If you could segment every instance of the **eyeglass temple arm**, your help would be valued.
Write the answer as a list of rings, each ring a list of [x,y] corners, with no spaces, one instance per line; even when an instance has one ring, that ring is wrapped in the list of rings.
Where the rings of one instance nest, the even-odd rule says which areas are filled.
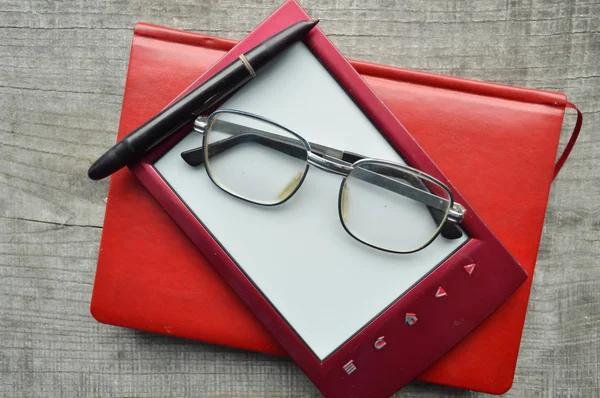
[[[418,201],[426,205],[429,212],[438,226],[442,223],[446,214],[446,205],[447,200],[430,193],[431,192],[421,179],[397,169],[387,168],[385,174],[379,173],[375,170],[368,170],[369,174],[365,173],[361,173],[361,179]],[[442,227],[440,232],[443,237],[447,239],[457,239],[463,236],[462,232],[452,217],[448,217]],[[390,177],[406,180],[410,185],[397,181]],[[415,192],[411,194],[407,191],[406,187],[412,188]]]
[[[242,126],[229,122],[219,121],[222,132],[232,134],[230,137],[221,140],[210,145],[209,150],[209,157],[217,155],[240,144],[252,142],[256,142],[286,154],[302,159],[306,158],[306,148],[296,140],[248,127],[244,127],[243,133],[239,132]],[[198,147],[193,149],[182,152],[181,156],[185,162],[192,166],[198,166],[204,163],[204,151],[203,147]],[[340,160],[344,152],[318,144],[310,143],[311,151],[316,154],[322,156],[327,155]],[[200,132],[198,128],[195,125],[195,131]]]
[[[209,145],[209,157],[212,157],[228,150],[238,145],[246,143],[255,142],[278,151],[300,159],[306,159],[306,148],[302,145],[296,143],[292,140],[286,141],[285,137],[279,137],[274,134],[272,138],[265,135],[269,133],[257,133],[248,128],[247,132],[237,134]],[[204,151],[203,147],[200,147],[182,152],[181,156],[185,162],[192,166],[198,166],[204,163]]]
[[[244,133],[239,133],[240,125],[228,122],[220,121],[220,129],[233,135],[210,145],[209,150],[209,157],[214,156],[240,144],[251,142],[255,142],[300,159],[305,159],[307,150],[295,140],[244,126]],[[318,144],[309,142],[312,152],[317,155],[330,158],[350,166],[357,161],[366,158],[365,156],[350,152],[343,151]],[[397,174],[389,176],[403,179],[412,184],[409,188],[425,192],[430,192],[426,185],[418,178],[410,174],[397,169],[390,168],[385,170],[388,175],[392,172]],[[204,163],[203,146],[180,153],[183,160],[191,166],[198,166]],[[444,224],[440,233],[445,239],[457,239],[462,237],[462,232],[450,217]],[[436,211],[433,206],[426,206],[435,222],[439,224],[444,220],[445,212]],[[384,184],[383,180],[376,183],[372,178],[368,178],[377,185]],[[396,192],[407,197],[406,188],[401,192]],[[391,187],[388,181],[383,187],[387,189]]]

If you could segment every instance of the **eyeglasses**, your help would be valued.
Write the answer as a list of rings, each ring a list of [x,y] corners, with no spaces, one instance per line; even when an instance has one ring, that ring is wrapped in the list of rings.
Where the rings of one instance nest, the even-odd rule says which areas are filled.
[[[310,165],[322,170],[342,176],[338,199],[339,218],[344,229],[355,239],[371,247],[388,252],[405,254],[421,250],[434,241],[440,234],[447,239],[457,239],[463,236],[458,226],[466,213],[464,207],[454,202],[452,194],[446,185],[435,178],[416,169],[394,162],[375,159],[309,142],[296,133],[277,123],[257,115],[237,110],[217,110],[207,117],[200,117],[195,121],[194,130],[203,135],[203,146],[180,153],[183,160],[191,166],[199,166],[203,164],[210,179],[216,186],[235,197],[257,205],[268,206],[280,205],[292,197],[298,190],[306,177]]]

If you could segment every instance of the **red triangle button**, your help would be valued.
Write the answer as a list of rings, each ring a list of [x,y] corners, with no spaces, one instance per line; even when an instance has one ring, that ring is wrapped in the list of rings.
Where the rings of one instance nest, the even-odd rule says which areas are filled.
[[[473,272],[476,266],[476,264],[472,263],[473,264],[466,265],[463,267],[464,269],[468,274],[470,276]]]
[[[447,296],[447,292],[440,286],[439,286],[435,294],[435,298],[440,298],[445,297]]]

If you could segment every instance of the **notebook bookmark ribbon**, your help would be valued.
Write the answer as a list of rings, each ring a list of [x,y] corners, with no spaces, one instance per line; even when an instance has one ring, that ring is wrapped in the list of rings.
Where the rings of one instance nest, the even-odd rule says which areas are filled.
[[[571,102],[567,102],[566,107],[573,109],[577,112],[577,120],[574,129],[568,142],[566,146],[555,165],[554,169],[553,180],[556,178],[561,169],[568,157],[579,135],[582,126],[583,118],[582,112],[573,104]]]

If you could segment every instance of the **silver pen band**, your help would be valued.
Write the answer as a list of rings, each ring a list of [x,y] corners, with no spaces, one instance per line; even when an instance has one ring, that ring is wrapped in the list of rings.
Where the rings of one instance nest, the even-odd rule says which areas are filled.
[[[243,53],[238,58],[240,59],[245,66],[248,71],[252,76],[253,78],[256,77],[256,73],[255,71]]]

